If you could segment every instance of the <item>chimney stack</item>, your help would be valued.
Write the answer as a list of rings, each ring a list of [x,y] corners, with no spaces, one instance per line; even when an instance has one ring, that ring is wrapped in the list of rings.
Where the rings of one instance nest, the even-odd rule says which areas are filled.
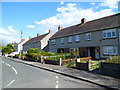
[[[82,24],[86,23],[86,18],[82,18],[81,21]]]
[[[62,29],[62,28],[59,24],[58,29],[58,31]]]
[[[38,37],[41,35],[38,33],[37,36]]]
[[[52,33],[52,30],[49,30],[49,33]]]
[[[25,39],[21,39],[22,42],[26,40]]]
[[[29,37],[29,41],[31,38],[33,37]]]

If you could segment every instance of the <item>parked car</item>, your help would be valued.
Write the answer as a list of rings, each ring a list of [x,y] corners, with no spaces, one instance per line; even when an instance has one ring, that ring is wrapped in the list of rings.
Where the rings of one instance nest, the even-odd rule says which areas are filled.
[[[11,53],[7,56],[15,56],[15,54],[19,54],[19,52],[13,52]]]

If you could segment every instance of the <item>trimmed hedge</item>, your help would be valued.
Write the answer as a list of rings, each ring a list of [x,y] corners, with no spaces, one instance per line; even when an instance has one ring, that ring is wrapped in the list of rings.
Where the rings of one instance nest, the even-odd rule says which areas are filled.
[[[120,64],[120,56],[114,56],[112,57],[111,57],[104,62],[108,63],[113,63]]]

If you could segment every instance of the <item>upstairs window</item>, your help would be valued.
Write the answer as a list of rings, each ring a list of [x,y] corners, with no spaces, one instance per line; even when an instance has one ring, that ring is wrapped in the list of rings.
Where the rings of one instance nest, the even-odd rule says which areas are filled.
[[[61,38],[61,43],[64,43],[64,38]]]
[[[91,40],[91,33],[87,33],[86,36],[86,40]]]
[[[112,38],[116,37],[116,30],[114,29],[110,30],[107,30],[103,31],[103,38]]]
[[[56,44],[56,40],[51,40],[51,44],[53,45]]]
[[[78,42],[80,41],[80,35],[76,35],[75,37],[75,41]]]
[[[68,42],[71,43],[72,41],[72,36],[69,36],[68,38]]]

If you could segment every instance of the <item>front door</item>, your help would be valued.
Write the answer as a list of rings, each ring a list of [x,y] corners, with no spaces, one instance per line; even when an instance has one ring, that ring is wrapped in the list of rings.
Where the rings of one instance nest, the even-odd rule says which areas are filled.
[[[100,57],[99,49],[100,51],[99,47],[96,47],[95,50],[95,58],[97,59],[101,58]]]

